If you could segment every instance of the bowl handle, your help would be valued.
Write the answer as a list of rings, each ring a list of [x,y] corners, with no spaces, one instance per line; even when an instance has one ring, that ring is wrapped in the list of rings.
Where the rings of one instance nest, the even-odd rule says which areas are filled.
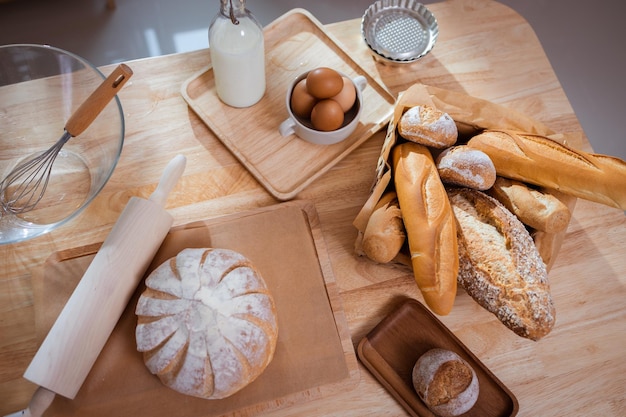
[[[286,137],[291,135],[295,133],[295,127],[296,125],[294,120],[290,117],[285,120],[280,124],[279,129],[281,136]]]
[[[363,76],[360,75],[352,79],[353,83],[356,85],[359,90],[363,91],[367,84],[367,79]]]

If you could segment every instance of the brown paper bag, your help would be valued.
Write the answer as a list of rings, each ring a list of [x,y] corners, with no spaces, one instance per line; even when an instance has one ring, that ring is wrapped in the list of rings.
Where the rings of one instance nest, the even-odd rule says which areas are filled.
[[[460,143],[487,129],[501,129],[531,133],[546,136],[567,146],[570,141],[567,135],[557,134],[544,125],[518,112],[488,101],[463,94],[421,84],[415,84],[401,94],[396,102],[394,112],[388,126],[386,136],[377,165],[375,181],[368,199],[353,222],[358,232],[354,251],[360,256],[364,255],[362,248],[363,233],[374,208],[385,191],[393,187],[389,155],[393,146],[401,139],[397,134],[397,123],[406,110],[417,105],[429,105],[449,114],[457,124]],[[550,269],[560,248],[565,231],[556,234],[538,233],[533,236],[548,269]],[[574,209],[576,198],[559,194],[559,198],[569,207],[570,211]],[[395,263],[406,265],[410,264],[405,253],[396,258]]]

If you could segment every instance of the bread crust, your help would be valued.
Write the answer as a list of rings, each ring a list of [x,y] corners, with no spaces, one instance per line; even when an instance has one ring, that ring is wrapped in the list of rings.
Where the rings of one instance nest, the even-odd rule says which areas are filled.
[[[393,191],[389,191],[381,197],[370,217],[363,236],[362,248],[367,257],[376,262],[381,263],[387,263],[393,260],[399,253],[406,239],[406,235],[402,219],[402,214],[399,205],[396,193]]]
[[[543,136],[524,133],[496,130],[488,130],[475,136],[468,142],[468,146],[481,150],[490,156],[496,168],[498,175],[528,183],[560,191],[566,194],[618,208],[626,211],[626,162],[618,158],[575,150]]]
[[[492,187],[496,180],[496,172],[495,167],[488,155],[479,150],[471,148],[465,145],[459,145],[448,148],[438,155],[436,159],[436,165],[441,179],[444,183],[481,190],[486,190]]]
[[[418,395],[430,410],[438,416],[447,417],[454,417],[465,413],[471,409],[477,401],[479,393],[479,382],[476,374],[472,366],[454,352],[449,350],[438,348],[433,348],[420,356],[413,368],[412,375],[413,385]]]
[[[557,233],[565,230],[568,226],[571,218],[571,214],[567,206],[556,197],[549,192],[531,188],[522,182],[502,177],[497,177],[493,187],[487,192],[499,201],[525,224],[534,229],[549,233]]]
[[[444,187],[439,177],[430,151],[424,146],[411,142],[405,142],[394,147],[392,151],[394,183],[407,235],[414,277],[427,305],[437,314],[446,315],[451,311],[456,296],[458,267],[459,267],[456,224]]]
[[[207,399],[216,399],[228,397],[249,384],[261,374],[273,358],[278,336],[277,316],[273,299],[262,277],[251,262],[238,252],[226,249],[194,248],[184,250],[155,269],[146,280],[147,287],[139,298],[136,309],[138,320],[136,335],[137,350],[144,353],[144,360],[148,369],[159,378],[164,385],[181,393]]]
[[[546,267],[528,231],[520,221],[498,201],[482,192],[465,188],[449,188],[447,192],[458,223],[459,260],[460,264],[458,278],[459,283],[476,302],[492,313],[506,326],[520,336],[533,340],[538,340],[547,335],[554,326],[556,313],[550,291]]]
[[[398,133],[405,139],[416,143],[435,148],[443,149],[455,144],[458,137],[458,131],[455,122],[448,114],[428,105],[419,105],[410,108],[402,115],[398,123]]]

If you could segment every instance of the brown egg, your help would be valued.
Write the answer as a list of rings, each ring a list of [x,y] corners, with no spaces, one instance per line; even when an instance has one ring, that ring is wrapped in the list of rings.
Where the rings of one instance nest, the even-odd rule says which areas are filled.
[[[340,106],[336,101],[329,99],[320,100],[314,107],[311,113],[311,121],[315,129],[322,131],[332,131],[338,129],[342,125],[344,118],[344,113]]]
[[[340,93],[343,87],[343,80],[341,75],[336,71],[332,69],[324,67],[320,67],[309,72],[307,76],[307,88],[310,94],[319,99],[324,99],[332,97]]]
[[[292,112],[299,117],[306,118],[310,118],[311,112],[313,108],[317,101],[318,100],[307,91],[306,78],[300,81],[294,86],[291,97],[290,103]]]
[[[341,91],[336,95],[330,98],[339,103],[345,113],[352,107],[356,99],[356,92],[355,87],[351,80],[346,77],[342,77],[343,83],[343,87]]]

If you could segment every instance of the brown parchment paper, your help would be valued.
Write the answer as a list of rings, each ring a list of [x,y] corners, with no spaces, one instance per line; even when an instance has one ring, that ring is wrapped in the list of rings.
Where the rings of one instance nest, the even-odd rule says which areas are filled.
[[[356,255],[364,255],[362,248],[362,238],[368,221],[375,206],[384,192],[393,187],[391,169],[390,152],[394,145],[402,139],[397,133],[397,123],[406,110],[417,105],[430,105],[449,114],[456,123],[459,133],[459,143],[463,143],[473,136],[487,129],[499,129],[531,133],[545,136],[566,145],[570,143],[568,135],[554,132],[545,125],[509,108],[482,99],[424,84],[415,84],[400,94],[395,104],[393,115],[389,122],[386,135],[377,164],[375,181],[369,197],[353,222],[358,232],[355,244]],[[533,238],[549,270],[553,264],[566,231],[556,234],[536,233]],[[551,191],[573,211],[577,198]],[[393,262],[404,265],[411,264],[405,253],[401,253]]]
[[[136,324],[135,306],[144,286],[142,281],[75,399],[71,400],[58,396],[44,416],[163,416],[172,417],[233,415],[247,416],[355,387],[359,377],[358,365],[316,213],[312,203],[300,200],[177,227],[171,230],[149,268],[147,273],[186,247],[218,247],[236,250],[251,260],[261,272],[274,298],[278,314],[279,334],[274,358],[261,376],[233,396],[220,400],[206,400],[180,394],[164,386],[144,365],[142,354],[136,351],[134,332]],[[33,276],[36,326],[40,342],[45,336],[93,258],[100,244],[57,253],[50,257],[41,272]]]

